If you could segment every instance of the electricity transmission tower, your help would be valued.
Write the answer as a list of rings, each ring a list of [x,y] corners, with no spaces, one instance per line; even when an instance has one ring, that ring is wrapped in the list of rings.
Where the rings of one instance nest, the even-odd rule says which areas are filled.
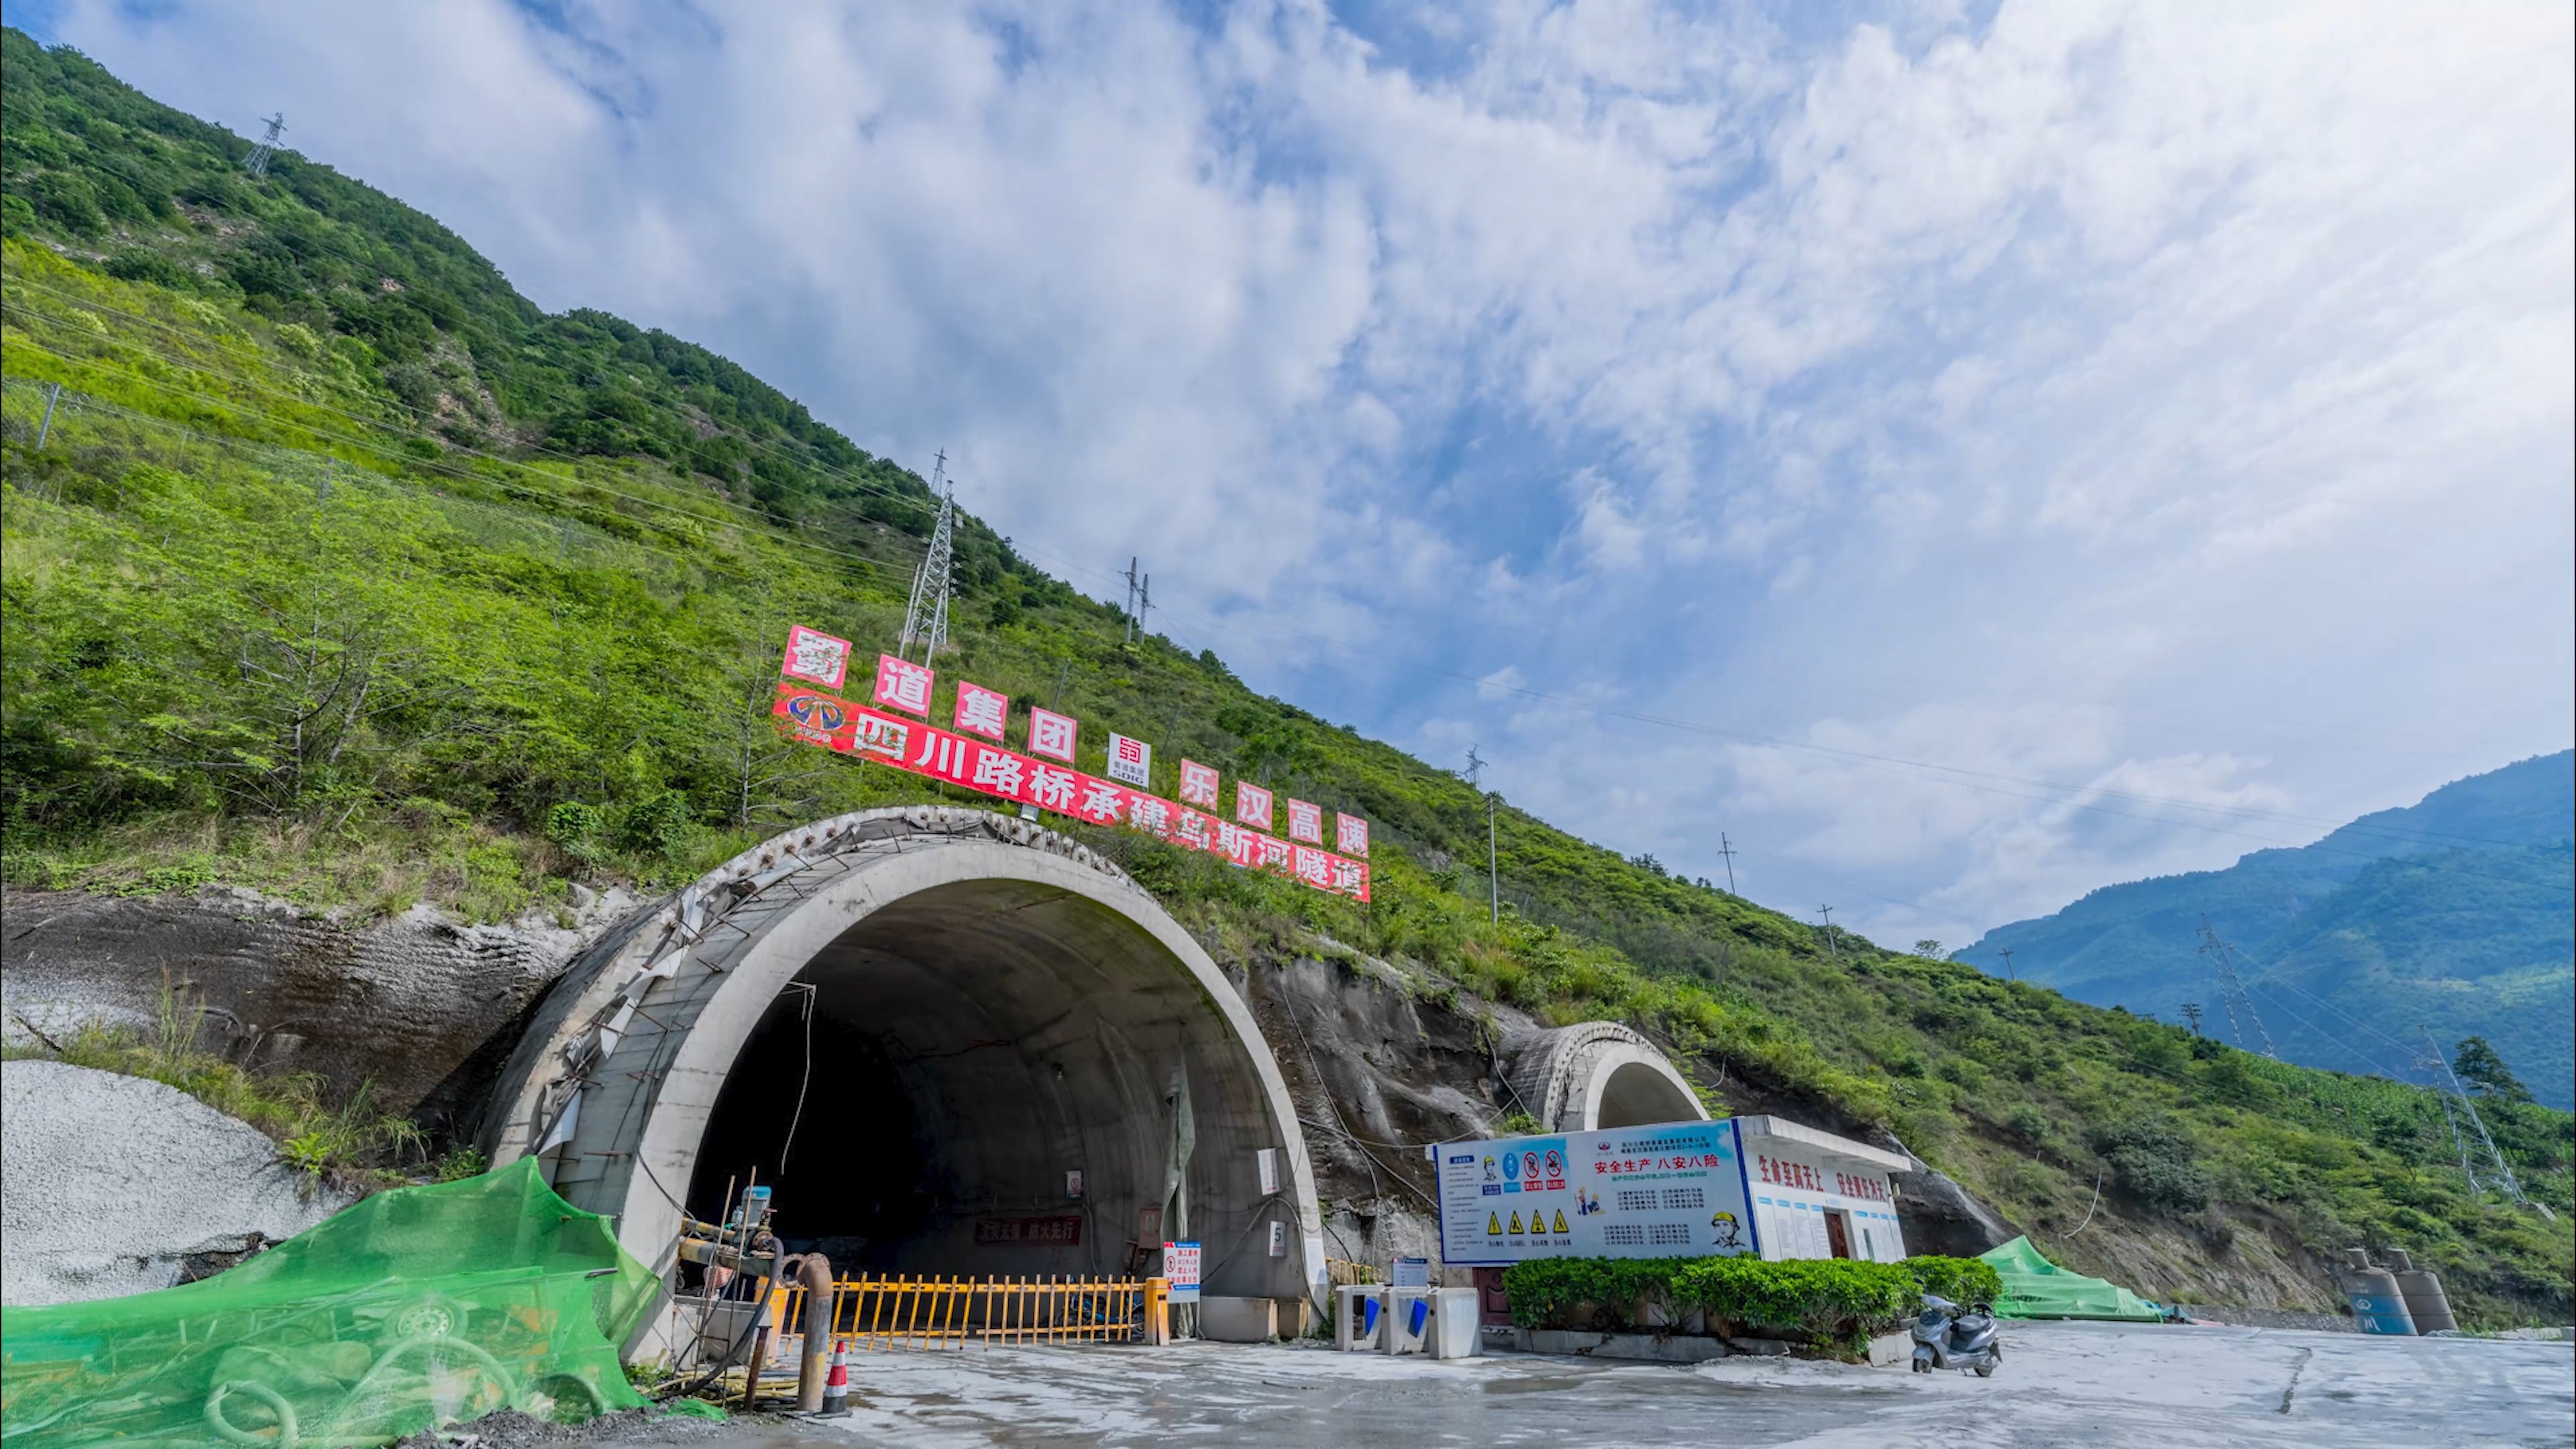
[[[2228,1016],[2232,1035],[2239,1049],[2245,1049],[2245,1033],[2238,1014],[2241,1005],[2245,1019],[2251,1021],[2265,1056],[2279,1060],[2273,1042],[2236,968],[2234,948],[2219,938],[2205,915],[2198,930],[2202,943],[2198,949],[2215,967],[2221,999]]]
[[[1499,888],[1497,838],[1494,814],[1494,802],[1492,794],[1486,791],[1484,797],[1487,808],[1489,844],[1489,912],[1492,923],[1499,924]],[[1486,762],[1480,759],[1475,746],[1471,745],[1468,755],[1467,777],[1472,787],[1477,785]]]
[[[953,482],[944,475],[944,449],[937,453],[932,487],[940,496],[940,505],[929,545],[913,583],[897,657],[906,657],[916,641],[924,645],[923,662],[926,666],[947,640],[953,554]]]
[[[2012,965],[2013,950],[2009,948],[1999,948],[2000,957],[2007,970],[2008,981],[2017,981],[2017,976]]]
[[[275,153],[284,125],[281,111],[267,121],[267,133],[252,149],[245,160],[246,170],[255,177],[265,177],[270,157]]]
[[[2464,1177],[2473,1192],[2486,1188],[2498,1188],[2517,1204],[2536,1207],[2547,1217],[2556,1217],[2545,1205],[2532,1203],[2524,1194],[2448,1060],[2431,1038],[2428,1027],[2422,1029],[2429,1056],[2418,1060],[2418,1067],[2440,1069],[2433,1081],[2436,1093],[2459,1156]],[[2460,1132],[2459,1121],[2463,1116],[2469,1122],[2481,1150],[2473,1153],[2468,1137]],[[2487,1166],[2483,1176],[2473,1164],[2473,1157],[2482,1158]]]
[[[1138,574],[1139,558],[1131,556],[1130,568],[1122,575],[1127,584],[1126,607],[1126,626],[1122,644],[1134,644],[1144,633],[1144,615],[1150,608],[1150,574]]]
[[[1732,871],[1732,859],[1736,852],[1732,848],[1726,832],[1721,831],[1721,849],[1720,854],[1725,863],[1729,895],[1737,894],[1735,880]]]
[[[2185,1002],[2180,1004],[2180,1012],[2187,1020],[2194,1036],[2200,1036],[2203,1010],[2200,1002]]]

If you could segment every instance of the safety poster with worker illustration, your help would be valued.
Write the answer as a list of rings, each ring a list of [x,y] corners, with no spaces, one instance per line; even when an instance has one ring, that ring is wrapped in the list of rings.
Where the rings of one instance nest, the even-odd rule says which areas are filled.
[[[1535,1258],[1566,1256],[1642,1257],[1758,1253],[1738,1134],[1731,1119],[1443,1144],[1434,1149],[1439,1170],[1443,1261],[1456,1266],[1497,1266]]]

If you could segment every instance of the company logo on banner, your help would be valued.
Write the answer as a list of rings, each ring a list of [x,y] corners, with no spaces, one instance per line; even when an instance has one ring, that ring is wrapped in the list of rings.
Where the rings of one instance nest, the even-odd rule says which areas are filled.
[[[880,654],[873,698],[876,704],[927,717],[930,711],[934,673],[926,667],[915,665],[891,655]]]
[[[1109,736],[1106,770],[1111,778],[1140,787],[1150,786],[1151,747],[1143,741],[1112,732]]]

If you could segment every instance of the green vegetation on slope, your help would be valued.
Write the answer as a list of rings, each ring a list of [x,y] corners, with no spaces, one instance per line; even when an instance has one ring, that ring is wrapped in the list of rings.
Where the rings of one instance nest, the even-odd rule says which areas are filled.
[[[596,314],[542,317],[428,218],[288,154],[260,181],[239,173],[240,140],[154,105],[79,58],[5,35],[5,541],[0,568],[0,840],[10,885],[151,892],[224,880],[307,902],[395,910],[423,898],[484,920],[548,906],[582,878],[675,883],[785,824],[845,809],[937,798],[936,786],[779,742],[765,712],[784,628],[801,619],[882,647],[896,630],[927,499],[916,476],[861,452],[720,358]],[[2198,1244],[2151,1293],[2202,1283],[2240,1230],[2324,1253],[2354,1242],[2399,1244],[2441,1268],[2476,1315],[2565,1319],[2571,1303],[2567,1231],[2463,1186],[2432,1101],[2400,1084],[2281,1066],[2164,1026],[1811,927],[1502,810],[1503,921],[1485,919],[1482,798],[1456,777],[1244,688],[1218,659],[1154,638],[1123,648],[1118,612],[1080,597],[973,522],[961,529],[960,647],[941,668],[1163,746],[1376,821],[1377,900],[1364,907],[1128,835],[1092,835],[1226,960],[1365,950],[1472,999],[1507,1001],[1550,1019],[1625,1018],[1665,1041],[1715,1100],[1784,1101],[1832,1126],[1885,1129],[2043,1235],[2076,1227],[2103,1172],[2110,1201],[2087,1235],[2049,1244],[2079,1268],[2106,1235]],[[2499,1102],[2491,1115],[2534,1193],[2570,1210],[2568,1115]],[[384,323],[385,298],[409,298],[424,325]]]

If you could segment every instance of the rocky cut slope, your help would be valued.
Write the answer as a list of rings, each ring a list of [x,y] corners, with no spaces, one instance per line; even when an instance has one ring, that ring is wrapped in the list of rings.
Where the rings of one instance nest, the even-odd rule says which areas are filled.
[[[150,101],[83,59],[6,32],[0,108],[5,200],[0,784],[13,1010],[90,969],[17,924],[75,910],[103,942],[229,887],[294,910],[261,929],[285,954],[242,969],[321,985],[315,1021],[364,1017],[375,935],[506,923],[575,928],[586,892],[668,889],[790,823],[937,797],[936,787],[781,742],[766,715],[781,635],[799,620],[878,646],[892,638],[930,514],[922,484],[702,348],[592,312],[545,316],[437,222],[288,151],[250,178],[242,139]],[[2400,1084],[2281,1066],[2143,1019],[1842,937],[1573,838],[1505,804],[1499,809],[1503,919],[1486,919],[1483,797],[1457,777],[1244,686],[1214,654],[1122,638],[1124,623],[969,520],[961,526],[955,670],[1126,734],[1375,821],[1376,898],[1364,908],[1125,835],[1096,840],[1248,985],[1322,977],[1408,1002],[1370,1053],[1317,1051],[1312,1073],[1345,1109],[1371,1100],[1354,1062],[1380,1060],[1426,1093],[1442,1049],[1494,1020],[1621,1021],[1667,1048],[1714,1107],[1769,1107],[1856,1135],[1889,1133],[2054,1251],[2155,1294],[2210,1299],[2322,1279],[2323,1255],[2360,1240],[2413,1247],[2493,1318],[2568,1315],[2572,1248],[2564,1231],[2463,1184],[2436,1104]],[[1429,1126],[1360,1116],[1328,1191],[1360,1205],[1409,1201],[1400,1152]],[[2569,1204],[2569,1117],[2531,1106],[2498,1112],[2495,1125],[2536,1195]],[[343,1027],[279,1031],[280,1015],[237,1010],[262,1030],[259,1063],[329,1070]],[[514,957],[461,971],[437,1012],[489,1015],[522,987]],[[405,1080],[442,1082],[474,1049]],[[429,1086],[405,1110],[441,1111]]]

